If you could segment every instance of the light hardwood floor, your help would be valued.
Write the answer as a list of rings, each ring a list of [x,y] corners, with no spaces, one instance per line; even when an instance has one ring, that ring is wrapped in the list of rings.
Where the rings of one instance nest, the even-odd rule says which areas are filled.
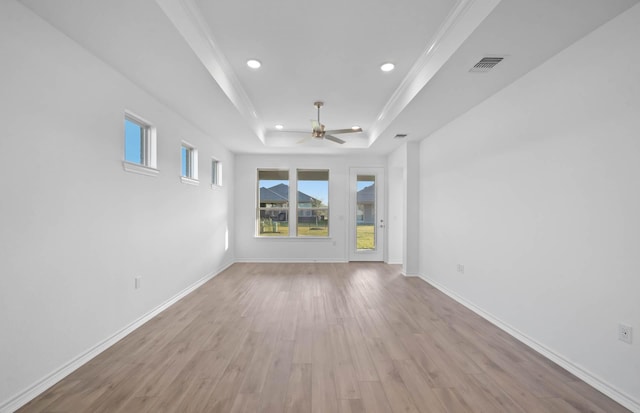
[[[533,351],[419,279],[402,277],[397,266],[374,263],[344,264],[236,264],[65,378],[19,411],[24,412],[300,412],[328,413],[385,412],[590,412],[609,413],[629,411]]]

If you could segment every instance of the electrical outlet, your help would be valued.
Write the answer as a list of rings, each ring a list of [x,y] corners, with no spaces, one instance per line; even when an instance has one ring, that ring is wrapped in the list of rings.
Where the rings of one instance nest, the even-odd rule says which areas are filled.
[[[462,264],[457,264],[457,271],[460,273],[464,274],[464,265]]]
[[[136,276],[134,279],[134,283],[135,289],[140,289],[141,285],[141,276]]]
[[[632,343],[632,327],[627,325],[622,324],[618,324],[618,338],[619,340],[627,343],[630,344]]]

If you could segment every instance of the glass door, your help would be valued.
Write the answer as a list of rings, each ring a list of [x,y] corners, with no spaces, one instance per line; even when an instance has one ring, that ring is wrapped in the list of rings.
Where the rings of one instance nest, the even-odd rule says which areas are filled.
[[[384,214],[384,168],[352,168],[350,172],[350,186],[351,190],[350,215],[350,261],[384,261],[384,231],[385,227]]]

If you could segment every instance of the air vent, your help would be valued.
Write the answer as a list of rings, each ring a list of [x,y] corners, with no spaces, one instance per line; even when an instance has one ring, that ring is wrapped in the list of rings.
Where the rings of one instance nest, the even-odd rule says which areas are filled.
[[[503,57],[484,57],[472,67],[469,71],[474,72],[484,73],[488,72],[504,59]]]
[[[394,137],[394,139],[403,139],[407,137],[407,134],[396,134]]]

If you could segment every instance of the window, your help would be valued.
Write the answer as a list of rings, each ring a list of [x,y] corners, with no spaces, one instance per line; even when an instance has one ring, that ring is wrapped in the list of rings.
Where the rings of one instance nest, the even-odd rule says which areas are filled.
[[[198,184],[198,172],[197,149],[188,143],[183,141],[181,147],[181,179],[183,183]]]
[[[289,236],[288,216],[289,212],[289,171],[285,170],[258,170],[258,190],[257,221],[257,232],[258,236]]]
[[[156,169],[156,139],[155,128],[139,117],[125,112],[124,125],[124,160],[123,164],[126,171],[139,173],[149,175],[156,175],[158,171]]]
[[[310,236],[315,237],[329,237],[329,205],[328,201],[329,185],[329,170],[297,170],[297,235],[300,237]]]
[[[221,162],[215,159],[212,159],[211,168],[211,175],[212,179],[211,182],[212,186],[216,187],[217,186],[222,186],[222,166]]]

